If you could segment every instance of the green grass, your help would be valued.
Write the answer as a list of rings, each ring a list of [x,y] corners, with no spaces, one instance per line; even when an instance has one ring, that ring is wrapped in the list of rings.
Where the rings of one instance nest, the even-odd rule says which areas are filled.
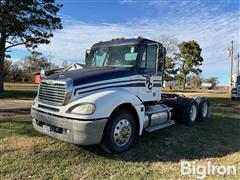
[[[140,137],[136,141],[132,148],[128,151],[120,155],[108,154],[104,152],[97,146],[78,146],[70,144],[48,137],[36,132],[32,127],[30,116],[7,117],[0,120],[0,175],[1,179],[25,179],[29,178],[38,179],[135,179],[178,179],[193,178],[193,176],[183,178],[180,174],[180,160],[197,161],[197,164],[206,165],[207,161],[211,161],[213,164],[222,165],[235,165],[240,166],[240,101],[230,101],[225,95],[215,95],[211,94],[209,97],[213,106],[213,114],[209,121],[198,123],[191,127],[181,125],[177,125],[151,133],[145,133]],[[224,177],[218,176],[209,177],[215,179],[240,179],[239,170],[237,176],[228,176]]]
[[[5,83],[4,85],[5,91],[2,93],[0,93],[0,99],[33,99],[35,96],[36,98],[37,88],[38,86],[36,84],[16,83]]]

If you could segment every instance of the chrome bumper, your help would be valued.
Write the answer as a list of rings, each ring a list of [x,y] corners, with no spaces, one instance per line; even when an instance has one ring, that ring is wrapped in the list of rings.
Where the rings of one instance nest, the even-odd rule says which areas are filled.
[[[80,120],[70,119],[45,113],[32,108],[31,111],[33,127],[38,131],[42,133],[61,140],[71,143],[81,145],[86,145],[99,144],[101,141],[105,125],[106,125],[107,121],[107,119],[92,120]],[[48,131],[46,131],[46,126],[48,129]]]
[[[240,95],[234,94],[232,94],[231,97],[236,98],[240,98]]]

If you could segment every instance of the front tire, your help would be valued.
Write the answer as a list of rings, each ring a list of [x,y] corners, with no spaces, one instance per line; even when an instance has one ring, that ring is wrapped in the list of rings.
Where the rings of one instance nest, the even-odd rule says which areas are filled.
[[[106,127],[105,130],[102,144],[110,151],[114,153],[120,153],[127,150],[133,143],[135,139],[136,135],[136,122],[134,118],[134,117],[130,111],[123,109],[121,109],[114,112],[109,119],[109,122]]]

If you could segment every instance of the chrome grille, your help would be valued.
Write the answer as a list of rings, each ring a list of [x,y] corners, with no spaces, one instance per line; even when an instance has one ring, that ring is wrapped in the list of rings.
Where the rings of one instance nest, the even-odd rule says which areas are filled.
[[[39,101],[47,104],[56,105],[63,105],[65,101],[66,93],[66,82],[62,81],[61,81],[46,80],[41,82],[39,89],[38,97]]]

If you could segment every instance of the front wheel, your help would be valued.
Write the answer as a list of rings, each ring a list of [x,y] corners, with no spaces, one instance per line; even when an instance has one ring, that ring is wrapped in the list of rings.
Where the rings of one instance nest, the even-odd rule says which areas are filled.
[[[123,109],[119,110],[118,110],[112,114],[106,127],[105,130],[103,138],[103,145],[109,150],[114,153],[120,153],[128,149],[133,143],[136,136],[136,123],[134,117],[130,111]]]

